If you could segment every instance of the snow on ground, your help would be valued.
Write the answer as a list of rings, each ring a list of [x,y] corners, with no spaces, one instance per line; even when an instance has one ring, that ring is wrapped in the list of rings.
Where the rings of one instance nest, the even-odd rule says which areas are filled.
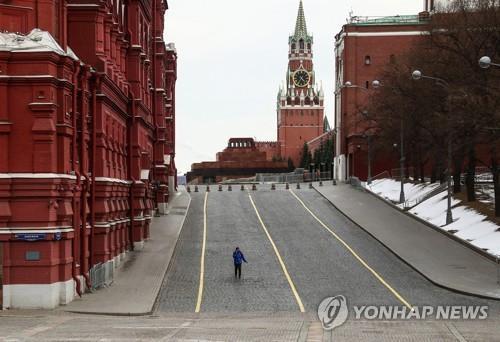
[[[493,204],[495,198],[493,184],[478,184],[476,188],[476,194],[479,201],[486,204]]]
[[[489,253],[495,255],[500,255],[500,227],[494,223],[486,220],[486,217],[475,210],[460,204],[460,200],[452,198],[452,205],[453,223],[446,226],[447,192],[443,191],[409,210],[410,213],[414,214],[440,228],[454,234],[458,237],[469,242],[474,245],[485,250]],[[390,179],[383,179],[373,182],[371,186],[367,186],[368,189],[382,197],[395,202],[399,200],[400,182]],[[439,185],[433,184],[405,184],[405,193],[407,200],[411,201],[420,198],[434,189]]]
[[[399,202],[401,185],[400,186],[400,182],[392,179],[382,179],[373,181],[371,185],[367,185],[367,188],[378,195],[387,199],[393,202]],[[439,186],[439,184],[419,184],[405,183],[404,186],[405,200],[410,202],[414,201]]]

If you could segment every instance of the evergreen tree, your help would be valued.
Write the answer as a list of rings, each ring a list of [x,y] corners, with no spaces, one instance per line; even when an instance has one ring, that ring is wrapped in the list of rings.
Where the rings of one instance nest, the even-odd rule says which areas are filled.
[[[308,168],[309,165],[311,160],[311,154],[308,147],[307,143],[304,143],[303,149],[301,155],[300,167],[304,168]]]

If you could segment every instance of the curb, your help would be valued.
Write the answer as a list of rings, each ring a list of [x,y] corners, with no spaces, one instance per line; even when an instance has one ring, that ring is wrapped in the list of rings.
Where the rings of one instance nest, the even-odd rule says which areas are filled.
[[[356,226],[365,232],[389,251],[400,260],[416,272],[433,284],[439,287],[459,294],[480,298],[493,300],[500,301],[500,297],[494,297],[482,294],[475,293],[457,289],[451,287],[437,282],[432,279],[426,275],[421,271],[398,254],[391,248],[382,241],[375,236],[370,232],[360,225],[353,219],[338,207],[324,195],[315,187],[313,188],[318,194],[329,202],[335,209]],[[386,203],[388,202],[375,196]],[[360,191],[367,191],[361,188]]]

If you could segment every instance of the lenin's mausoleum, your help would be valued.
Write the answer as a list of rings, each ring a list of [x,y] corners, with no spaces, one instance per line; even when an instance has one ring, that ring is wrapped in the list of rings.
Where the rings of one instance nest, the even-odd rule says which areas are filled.
[[[122,1],[118,0],[0,0],[0,308],[52,308],[69,302],[92,286],[90,275],[97,265],[108,282],[112,279],[113,269],[132,248],[140,248],[147,237],[154,210],[164,211],[171,192],[175,190],[175,106],[176,52],[173,44],[164,44],[164,15],[168,6],[165,0]]]

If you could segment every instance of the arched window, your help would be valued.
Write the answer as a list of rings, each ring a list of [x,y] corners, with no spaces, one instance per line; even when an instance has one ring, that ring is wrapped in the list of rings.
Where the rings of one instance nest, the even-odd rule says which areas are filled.
[[[365,55],[365,65],[371,65],[371,58],[368,54],[366,57]]]
[[[307,48],[310,52],[311,48],[311,43],[308,43],[307,46]]]
[[[300,50],[304,50],[304,40],[301,39],[299,42]]]
[[[296,50],[296,44],[294,43],[292,43],[291,47],[292,51]]]

